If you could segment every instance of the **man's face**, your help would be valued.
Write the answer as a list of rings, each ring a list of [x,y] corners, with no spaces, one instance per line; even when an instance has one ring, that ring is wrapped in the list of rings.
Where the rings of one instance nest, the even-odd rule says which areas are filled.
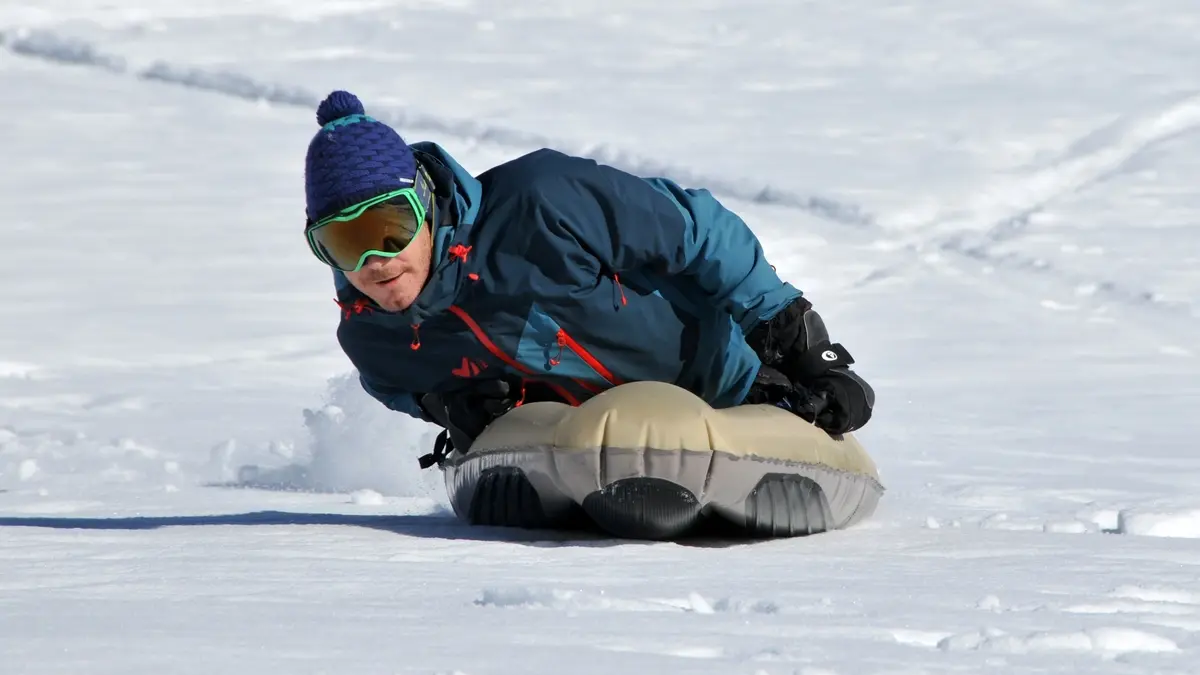
[[[344,272],[352,285],[387,311],[396,312],[405,310],[413,304],[428,280],[431,268],[432,244],[430,229],[427,225],[420,231],[415,239],[397,256],[390,258],[375,256],[369,256],[362,268],[355,272]]]

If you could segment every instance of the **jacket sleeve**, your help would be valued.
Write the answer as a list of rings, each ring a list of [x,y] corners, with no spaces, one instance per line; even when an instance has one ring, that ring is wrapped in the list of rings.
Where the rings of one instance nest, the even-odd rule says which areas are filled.
[[[360,373],[359,380],[362,387],[367,393],[391,410],[403,413],[427,422],[434,422],[418,403],[416,395],[405,390],[384,386],[373,382],[367,377]]]
[[[740,217],[722,205],[708,190],[684,188],[666,178],[643,178],[585,159],[557,155],[557,161],[567,165],[540,174],[537,182],[540,195],[537,203],[543,223],[570,236],[617,273],[636,269],[674,277],[687,277],[706,300],[728,311],[745,332],[758,323],[771,318],[802,294],[797,288],[781,280],[767,260],[760,241]]]

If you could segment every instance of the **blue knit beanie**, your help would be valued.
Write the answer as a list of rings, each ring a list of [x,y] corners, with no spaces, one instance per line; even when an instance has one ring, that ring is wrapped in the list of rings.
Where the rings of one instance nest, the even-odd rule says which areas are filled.
[[[316,115],[321,128],[309,144],[305,165],[306,211],[308,218],[314,221],[360,202],[391,191],[414,186],[417,170],[414,154],[400,135],[388,125],[366,115],[362,103],[351,92],[333,91],[319,106]]]

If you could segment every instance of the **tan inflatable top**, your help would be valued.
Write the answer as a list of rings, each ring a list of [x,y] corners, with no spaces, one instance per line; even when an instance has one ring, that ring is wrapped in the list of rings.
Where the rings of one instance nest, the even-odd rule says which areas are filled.
[[[608,391],[575,408],[557,403],[529,403],[493,423],[472,447],[472,452],[535,447],[552,447],[559,451],[607,449],[641,449],[721,452],[732,456],[779,462],[819,465],[837,470],[860,474],[879,480],[876,464],[852,435],[834,437],[785,410],[765,405],[750,405],[716,410],[689,392],[670,384],[636,381]]]

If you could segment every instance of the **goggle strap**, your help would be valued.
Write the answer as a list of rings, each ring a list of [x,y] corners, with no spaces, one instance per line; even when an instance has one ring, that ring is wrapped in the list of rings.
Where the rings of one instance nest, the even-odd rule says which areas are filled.
[[[423,165],[417,162],[417,171],[416,182],[414,186],[417,200],[421,207],[423,213],[419,214],[423,221],[430,211],[432,211],[433,202],[432,187],[432,182],[429,178]]]

